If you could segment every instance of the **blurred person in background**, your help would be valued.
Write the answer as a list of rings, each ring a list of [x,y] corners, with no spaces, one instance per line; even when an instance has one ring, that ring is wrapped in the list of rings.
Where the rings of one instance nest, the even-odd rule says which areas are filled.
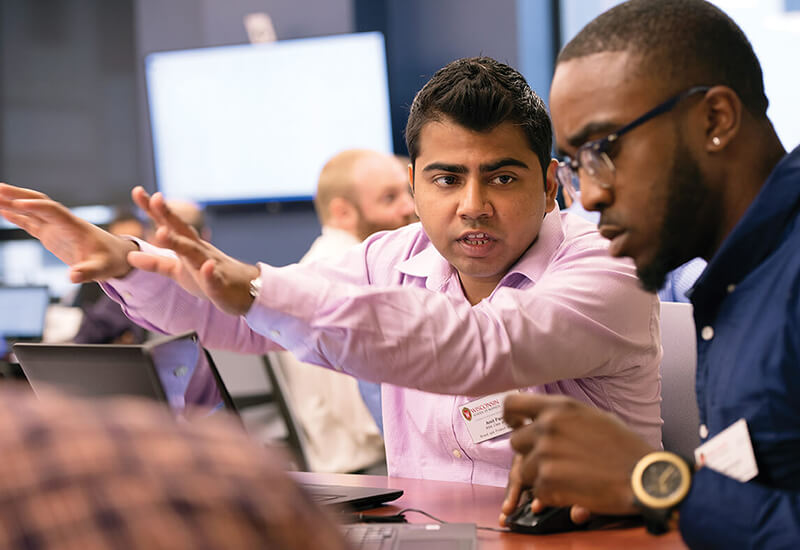
[[[380,468],[384,461],[384,449],[381,431],[380,384],[358,381],[347,375],[298,361],[288,352],[280,352],[284,373],[288,379],[293,405],[308,440],[307,457],[311,471],[328,472],[352,472]],[[305,263],[339,256],[375,232],[396,229],[414,220],[413,200],[408,190],[407,165],[391,155],[363,149],[341,151],[327,162],[320,173],[314,205],[323,231],[300,262]]]

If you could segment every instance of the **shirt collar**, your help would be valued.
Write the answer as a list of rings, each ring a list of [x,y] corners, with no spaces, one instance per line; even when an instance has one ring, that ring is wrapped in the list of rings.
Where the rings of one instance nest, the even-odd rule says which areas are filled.
[[[779,161],[754,200],[709,263],[707,268],[694,287],[691,298],[696,306],[708,300],[719,302],[726,294],[726,288],[730,285],[736,285],[760,264],[780,243],[790,219],[795,216],[800,203],[800,146]]]
[[[356,236],[349,232],[342,229],[337,228],[329,226],[323,225],[321,228],[321,234],[326,237],[335,238],[343,242],[352,242],[354,245],[360,242]]]
[[[511,286],[519,282],[520,276],[533,282],[537,281],[548,267],[551,259],[560,246],[564,239],[564,231],[557,206],[553,211],[547,214],[544,219],[537,238],[524,254],[511,268],[501,281],[498,286]],[[441,290],[446,286],[450,278],[455,277],[457,273],[453,267],[438,251],[429,240],[427,246],[420,252],[397,265],[396,269],[404,274],[417,277],[426,278],[426,288],[433,290]]]

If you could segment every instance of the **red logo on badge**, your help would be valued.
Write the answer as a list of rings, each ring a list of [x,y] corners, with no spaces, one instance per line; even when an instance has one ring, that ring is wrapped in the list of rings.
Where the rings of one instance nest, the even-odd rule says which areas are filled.
[[[471,421],[472,415],[471,411],[468,407],[464,407],[463,409],[462,407],[462,414],[467,421]]]

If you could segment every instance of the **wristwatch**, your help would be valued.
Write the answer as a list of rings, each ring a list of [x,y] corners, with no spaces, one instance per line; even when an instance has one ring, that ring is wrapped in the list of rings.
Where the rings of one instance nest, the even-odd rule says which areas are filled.
[[[249,282],[249,294],[254,300],[257,299],[262,287],[261,274],[260,274]]]
[[[674,453],[663,451],[649,453],[641,458],[634,468],[631,479],[632,488],[636,504],[642,512],[647,530],[652,534],[658,535],[665,533],[670,529],[670,525],[677,516],[677,508],[687,495],[691,485],[691,479],[693,468],[687,460]]]

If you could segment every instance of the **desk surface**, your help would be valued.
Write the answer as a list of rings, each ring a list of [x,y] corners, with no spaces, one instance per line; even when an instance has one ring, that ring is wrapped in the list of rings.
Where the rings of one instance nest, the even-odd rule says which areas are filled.
[[[329,483],[343,485],[398,488],[404,490],[404,495],[390,505],[370,512],[377,514],[392,514],[403,508],[418,508],[446,521],[475,523],[479,526],[498,527],[497,520],[504,493],[503,488],[457,483],[376,476],[333,474],[295,473],[296,479],[308,483]],[[643,528],[626,529],[572,533],[538,536],[478,530],[479,549],[513,549],[524,548],[528,550],[589,550],[618,549],[630,550],[645,548],[649,550],[674,550],[686,548],[677,532],[671,532],[663,536],[657,537],[647,534]],[[409,522],[422,523],[432,521],[420,514],[406,513]]]

